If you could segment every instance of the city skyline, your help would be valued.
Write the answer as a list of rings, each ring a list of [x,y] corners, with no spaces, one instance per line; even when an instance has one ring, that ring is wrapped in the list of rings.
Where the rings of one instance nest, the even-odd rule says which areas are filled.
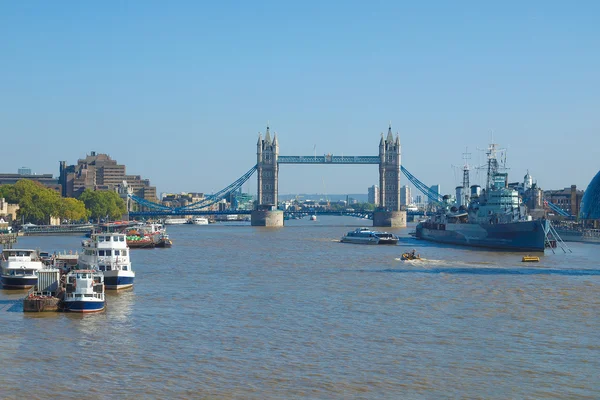
[[[507,150],[510,181],[521,181],[528,170],[542,189],[558,189],[575,184],[583,190],[599,170],[593,152],[584,148],[599,146],[598,88],[600,64],[598,27],[595,21],[600,5],[587,1],[574,6],[538,2],[491,4],[473,3],[425,5],[381,1],[375,4],[348,2],[342,7],[332,3],[281,4],[272,1],[237,5],[182,3],[168,7],[157,3],[47,4],[42,2],[2,4],[0,16],[0,49],[4,55],[0,73],[4,77],[0,102],[0,127],[4,140],[0,171],[10,173],[25,165],[38,173],[58,174],[58,160],[73,162],[92,151],[105,153],[151,181],[159,192],[216,192],[237,179],[256,163],[255,145],[258,132],[265,133],[267,122],[278,135],[282,155],[376,155],[379,138],[391,119],[393,133],[400,132],[403,165],[426,185],[438,184],[450,195],[463,177],[451,166],[461,166],[465,147],[472,153],[471,166],[482,165],[486,160],[478,148],[486,148],[491,139]],[[285,166],[280,169],[279,192],[362,193],[379,180],[376,166]],[[256,193],[255,176],[243,188]],[[472,182],[477,184],[477,173],[473,169]],[[409,183],[402,175],[401,185]]]

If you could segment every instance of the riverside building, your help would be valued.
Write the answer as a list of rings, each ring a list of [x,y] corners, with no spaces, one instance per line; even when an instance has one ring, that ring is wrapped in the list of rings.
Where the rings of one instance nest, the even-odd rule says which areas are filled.
[[[155,187],[151,185],[149,179],[144,179],[139,175],[126,175],[126,165],[119,164],[108,155],[92,151],[90,155],[86,155],[85,159],[79,159],[76,165],[71,165],[67,166],[65,161],[60,161],[60,172],[59,181],[62,186],[62,195],[65,197],[79,197],[85,189],[100,190],[116,190],[125,183],[129,187],[133,194],[146,200],[154,202],[158,201]]]

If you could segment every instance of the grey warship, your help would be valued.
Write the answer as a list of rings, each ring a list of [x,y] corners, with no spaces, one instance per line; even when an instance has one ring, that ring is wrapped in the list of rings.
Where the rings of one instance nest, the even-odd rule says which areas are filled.
[[[477,185],[471,186],[470,196],[463,197],[463,204],[447,206],[427,220],[416,225],[415,238],[443,243],[493,249],[534,252],[543,252],[546,245],[548,232],[550,228],[548,220],[543,219],[533,220],[521,200],[517,191],[508,187],[508,174],[500,171],[499,164],[496,156],[497,144],[490,144],[487,153],[487,182],[484,191]]]

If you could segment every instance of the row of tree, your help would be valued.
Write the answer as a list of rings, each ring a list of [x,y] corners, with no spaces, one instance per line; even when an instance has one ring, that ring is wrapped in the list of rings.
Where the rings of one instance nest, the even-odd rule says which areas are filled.
[[[54,190],[50,189],[35,181],[22,179],[14,184],[0,185],[0,197],[4,198],[8,203],[20,205],[16,216],[16,220],[39,224],[49,224],[51,217],[56,217],[62,220],[77,221],[87,221],[91,218],[98,221],[103,218],[120,219],[126,211],[126,204],[115,191],[94,191],[87,188],[79,198],[64,198]]]

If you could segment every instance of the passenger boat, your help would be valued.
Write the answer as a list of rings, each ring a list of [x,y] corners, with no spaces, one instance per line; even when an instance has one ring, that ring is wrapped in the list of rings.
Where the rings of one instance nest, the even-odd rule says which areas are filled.
[[[207,225],[209,222],[207,218],[201,217],[194,217],[191,222],[195,225]]]
[[[185,218],[167,218],[164,220],[164,224],[167,225],[174,225],[187,224],[188,222],[189,221]]]
[[[371,244],[387,244],[394,245],[398,243],[398,238],[396,235],[386,232],[374,231],[368,228],[358,228],[353,231],[348,232],[347,234],[342,237],[340,241],[346,243]]]
[[[102,233],[92,235],[91,239],[82,241],[83,248],[79,258],[79,266],[82,268],[91,269],[100,271],[104,276],[104,282],[107,289],[121,289],[133,286],[135,274],[132,270],[129,254],[129,248],[127,244],[125,234],[121,233]]]
[[[77,312],[95,312],[104,310],[105,306],[104,277],[100,271],[89,269],[76,269],[69,272],[66,276],[66,289],[64,295],[62,306],[64,311]]]
[[[27,249],[3,249],[0,263],[1,268],[0,277],[0,281],[4,288],[20,289],[31,288],[37,284],[38,280],[37,274],[39,270],[44,269],[44,265],[35,250]]]
[[[311,215],[310,217],[310,221],[316,221],[317,219],[316,215]]]

